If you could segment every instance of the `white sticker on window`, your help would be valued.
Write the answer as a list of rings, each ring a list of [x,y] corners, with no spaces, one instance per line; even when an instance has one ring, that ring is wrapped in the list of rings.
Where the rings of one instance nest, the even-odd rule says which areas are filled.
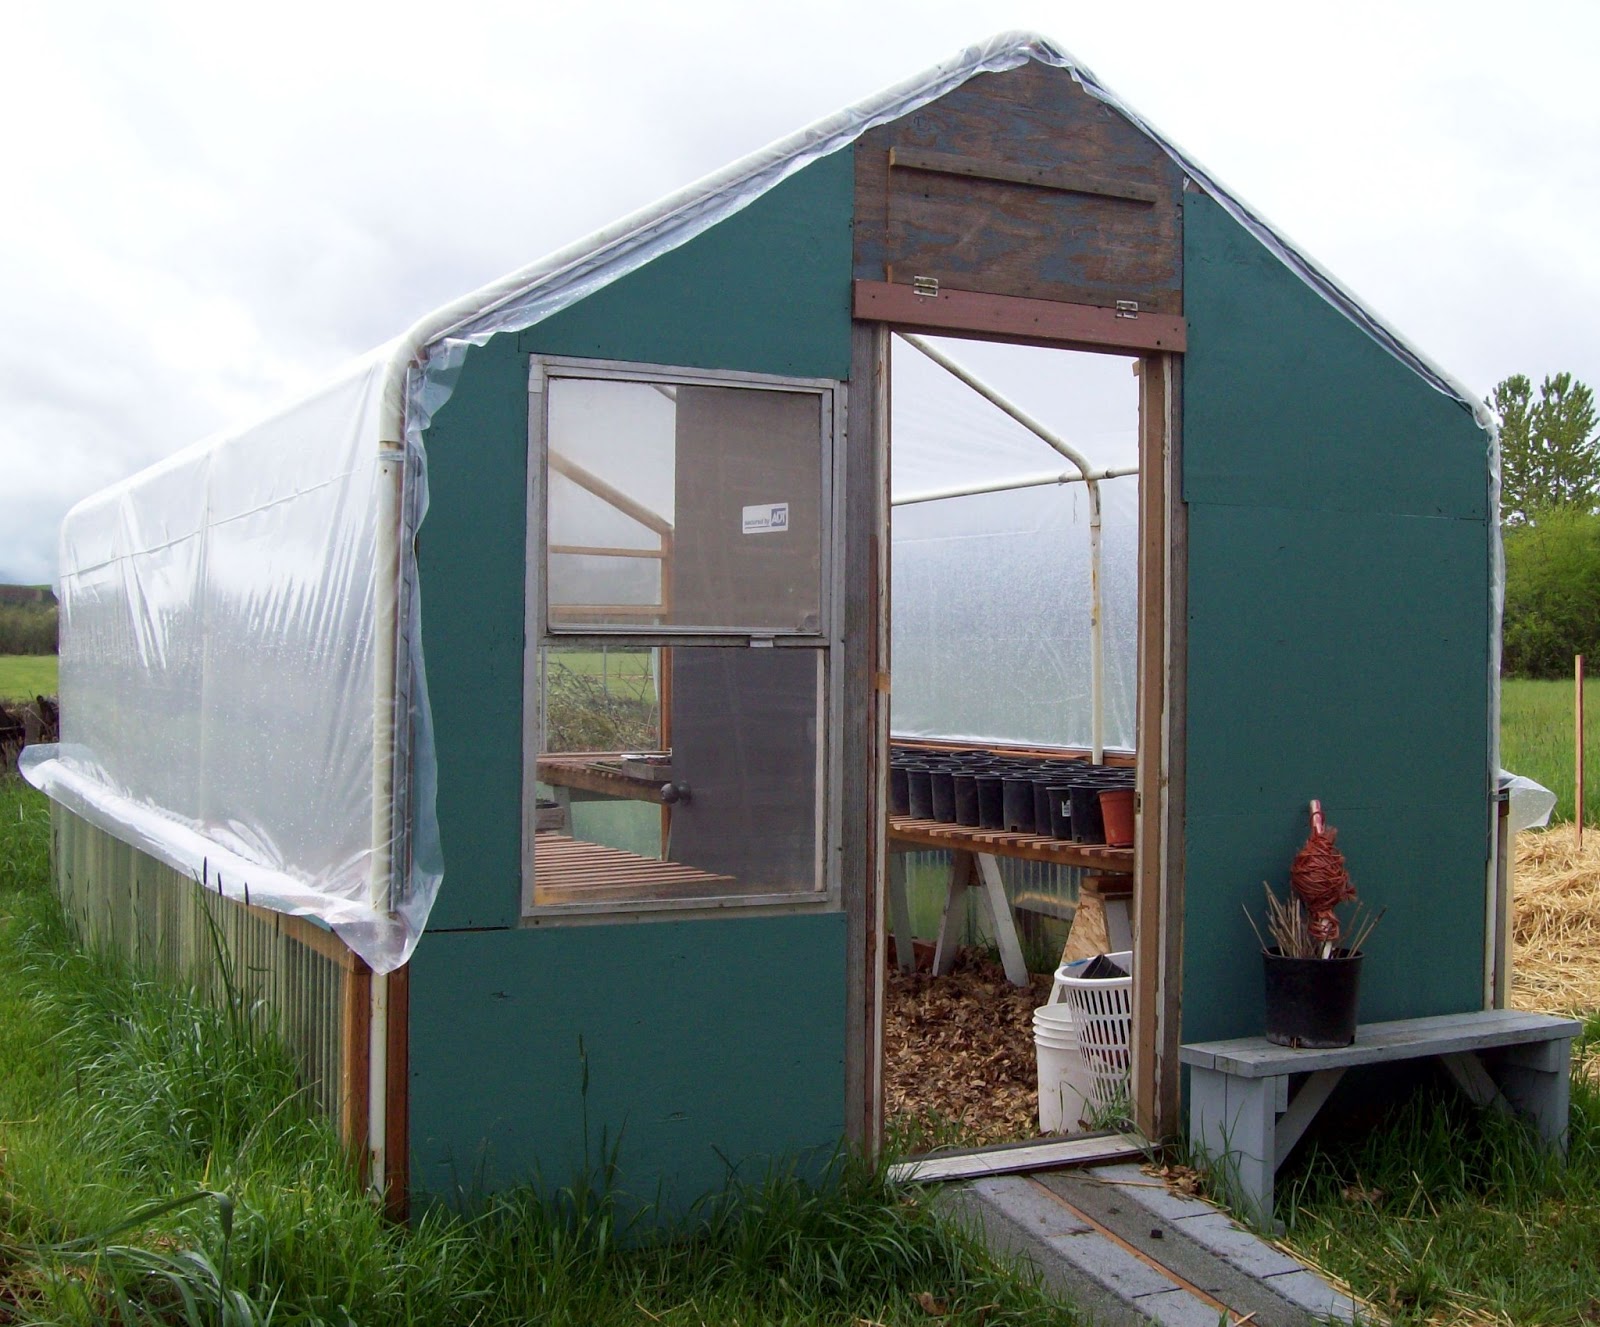
[[[787,531],[789,519],[789,504],[785,502],[742,507],[742,529],[745,534],[777,533]]]

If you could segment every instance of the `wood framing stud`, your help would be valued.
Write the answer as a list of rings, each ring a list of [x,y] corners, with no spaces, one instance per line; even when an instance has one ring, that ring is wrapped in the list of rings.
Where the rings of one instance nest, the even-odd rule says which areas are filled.
[[[1025,166],[1000,161],[895,146],[888,151],[890,167],[1031,185],[1042,188],[1117,199],[1152,206],[1159,201],[1160,191],[1147,185],[1097,177],[1072,168]]]
[[[853,312],[858,320],[892,323],[898,329],[935,333],[956,331],[1018,342],[1104,352],[1181,352],[1186,346],[1186,321],[1179,315],[1148,313],[1129,318],[1114,308],[964,291],[941,287],[936,295],[918,295],[910,284],[858,280],[854,282]]]

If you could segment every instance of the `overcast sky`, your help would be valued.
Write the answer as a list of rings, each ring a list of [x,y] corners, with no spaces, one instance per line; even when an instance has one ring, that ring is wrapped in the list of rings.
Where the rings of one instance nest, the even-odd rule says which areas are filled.
[[[73,501],[218,428],[250,418],[447,301],[816,118],[1006,27],[1035,28],[1065,47],[1216,176],[1311,253],[1427,354],[1480,394],[1512,371],[1538,377],[1565,369],[1600,387],[1600,2],[1258,4],[1212,0],[982,5],[946,0],[723,4],[520,3],[195,5],[145,2],[16,6],[7,10],[8,73],[0,83],[0,339],[0,582],[53,580],[58,523]]]

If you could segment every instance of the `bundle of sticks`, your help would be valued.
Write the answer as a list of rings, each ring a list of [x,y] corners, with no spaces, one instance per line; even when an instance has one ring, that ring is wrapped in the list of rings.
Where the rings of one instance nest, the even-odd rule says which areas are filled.
[[[1384,911],[1374,913],[1359,902],[1342,854],[1334,844],[1338,831],[1327,825],[1319,799],[1310,801],[1311,834],[1294,859],[1290,872],[1291,894],[1282,900],[1265,881],[1267,932],[1274,944],[1269,946],[1246,906],[1245,912],[1264,950],[1273,947],[1286,957],[1325,959],[1359,953]],[[1349,943],[1341,947],[1339,943],[1343,930],[1335,908],[1348,901],[1358,904],[1349,919]]]

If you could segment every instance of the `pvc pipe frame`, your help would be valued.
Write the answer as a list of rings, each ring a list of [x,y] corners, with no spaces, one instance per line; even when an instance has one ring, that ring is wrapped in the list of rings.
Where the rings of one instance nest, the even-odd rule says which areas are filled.
[[[1137,473],[1137,468],[1115,470],[1095,469],[1084,455],[1041,422],[919,335],[899,332],[900,338],[991,402],[1075,466],[1077,474],[978,485],[918,495],[892,503],[896,506],[954,497],[1040,486],[1049,483],[1084,482],[1089,501],[1090,577],[1091,724],[1092,761],[1102,763],[1104,756],[1104,671],[1101,581],[1102,506],[1099,483],[1102,479]]]

